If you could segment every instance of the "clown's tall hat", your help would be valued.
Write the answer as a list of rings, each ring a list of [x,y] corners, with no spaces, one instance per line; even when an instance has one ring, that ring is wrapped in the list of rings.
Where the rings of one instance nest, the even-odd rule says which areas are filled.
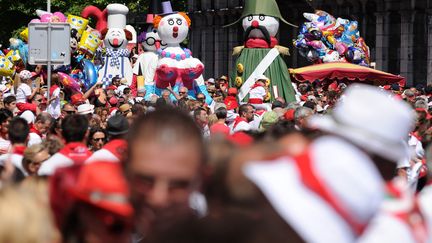
[[[124,29],[126,26],[126,16],[129,10],[125,5],[121,4],[109,4],[106,8],[108,13],[108,17],[107,21],[108,25],[108,29],[113,28],[117,28]]]
[[[278,6],[276,0],[246,0],[242,15],[238,20],[232,23],[225,26],[223,27],[228,27],[233,25],[237,23],[243,19],[244,18],[250,15],[258,15],[260,14],[274,17],[279,19],[283,22],[294,27],[299,27],[295,25],[290,23],[283,18],[281,14]]]

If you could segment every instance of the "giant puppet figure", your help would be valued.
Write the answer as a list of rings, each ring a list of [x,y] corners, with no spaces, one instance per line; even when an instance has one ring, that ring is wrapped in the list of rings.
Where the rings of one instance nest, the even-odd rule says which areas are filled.
[[[239,88],[239,93],[238,97],[240,101],[247,102],[249,98],[250,91],[263,83],[254,82],[263,75],[268,78],[264,85],[267,91],[267,94],[264,101],[272,102],[276,97],[282,97],[287,101],[295,101],[295,92],[291,82],[287,67],[280,54],[288,54],[288,49],[284,47],[278,46],[278,41],[276,37],[279,27],[279,19],[287,24],[294,26],[282,18],[279,9],[275,0],[268,0],[264,1],[258,0],[246,0],[244,10],[241,18],[228,26],[238,23],[241,19],[244,32],[244,46],[235,48],[234,54],[240,53],[236,63],[236,67],[230,81],[230,85]]]
[[[158,0],[152,0],[149,6],[149,12],[146,17],[146,29],[144,33],[144,39],[142,43],[143,48],[145,52],[140,54],[133,69],[133,73],[137,76],[137,89],[146,88],[146,99],[150,98],[151,94],[155,94],[155,84],[154,79],[158,61],[159,57],[157,50],[161,48],[165,48],[166,44],[162,42],[154,25],[153,21],[156,15],[162,13],[162,9],[161,4]]]
[[[163,13],[155,17],[154,22],[154,27],[157,28],[157,32],[161,39],[166,45],[165,49],[159,48],[157,50],[159,57],[156,70],[155,81],[155,92],[158,96],[162,90],[171,87],[176,91],[180,87],[185,86],[189,91],[189,95],[193,97],[199,93],[203,93],[206,97],[207,105],[213,102],[207,91],[202,74],[204,70],[204,65],[199,59],[193,58],[190,50],[179,46],[187,37],[191,22],[188,16],[182,12],[173,12],[170,1],[162,2]]]
[[[107,23],[108,23],[107,29],[102,31],[102,35],[104,35],[104,44],[106,51],[104,58],[104,66],[99,70],[98,77],[98,81],[103,81],[105,86],[115,77],[126,78],[128,86],[132,83],[133,73],[131,64],[129,60],[129,52],[127,48],[128,40],[131,40],[132,36],[130,32],[126,28],[126,16],[129,10],[127,7],[121,4],[110,4],[106,7],[108,15]]]

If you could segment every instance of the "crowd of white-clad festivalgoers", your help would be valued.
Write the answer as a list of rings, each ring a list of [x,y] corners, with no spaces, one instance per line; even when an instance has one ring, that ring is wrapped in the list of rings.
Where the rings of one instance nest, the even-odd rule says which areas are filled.
[[[173,11],[168,0],[163,2],[161,10],[147,19],[151,24],[143,42],[145,52],[129,54],[124,45],[129,37],[125,28],[127,7],[121,4],[107,5],[107,29],[101,32],[106,50],[99,60],[84,53],[81,62],[84,82],[79,83],[67,67],[54,67],[49,86],[46,66],[15,62],[9,73],[0,65],[3,81],[0,85],[0,242],[11,243],[139,243],[155,242],[160,243],[234,242],[238,243],[291,242],[336,243],[356,242],[367,243],[432,243],[432,85],[417,85],[413,87],[391,80],[370,80],[349,78],[300,81],[293,78],[281,57],[287,50],[277,44],[278,20],[288,23],[281,16],[275,1],[269,0],[267,8],[255,0],[246,1],[242,24],[246,34],[244,46],[234,51],[238,57],[233,74],[204,79],[203,73],[206,68],[189,50],[179,45],[187,36],[190,20],[185,13]],[[350,21],[334,17],[323,11],[304,15],[311,23],[301,29],[313,34],[298,38],[324,38],[319,32],[322,20],[337,25],[337,29],[349,29]],[[369,65],[364,42],[358,41],[344,51],[342,43],[343,34],[337,49],[337,66],[348,62],[363,66]],[[305,52],[305,57],[313,61],[326,63],[334,52],[328,49],[322,60]],[[66,19],[62,14],[45,12],[50,18]],[[72,33],[78,36],[85,35],[78,24]],[[361,50],[365,52],[356,64],[355,54]],[[351,49],[354,53],[352,58],[347,54]]]

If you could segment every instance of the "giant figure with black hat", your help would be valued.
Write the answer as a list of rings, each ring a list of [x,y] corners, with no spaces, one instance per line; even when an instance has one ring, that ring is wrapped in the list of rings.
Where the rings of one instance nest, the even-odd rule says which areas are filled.
[[[283,19],[277,4],[275,0],[267,0],[263,1],[253,0],[247,0],[241,18],[235,22],[226,26],[227,27],[242,21],[242,25],[245,32],[244,37],[244,46],[234,48],[233,56],[239,54],[236,63],[236,67],[230,81],[230,85],[239,88],[239,100],[245,102],[249,100],[249,94],[255,83],[256,77],[264,75],[269,79],[266,83],[268,93],[267,96],[267,101],[272,101],[278,97],[282,97],[287,101],[295,101],[295,92],[292,86],[287,67],[280,54],[289,55],[289,50],[285,47],[279,46],[276,37],[279,27],[279,20],[289,25],[297,27]]]

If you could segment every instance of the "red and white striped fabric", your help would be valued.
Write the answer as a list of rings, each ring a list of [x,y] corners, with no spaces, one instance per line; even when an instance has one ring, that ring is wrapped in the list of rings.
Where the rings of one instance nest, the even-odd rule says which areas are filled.
[[[372,162],[367,155],[352,145],[336,137],[329,136],[318,139],[312,143],[308,151],[302,156],[295,159],[288,157],[282,157],[272,161],[253,162],[245,166],[244,173],[252,182],[256,184],[279,214],[306,242],[319,243],[331,243],[353,242],[358,238],[362,231],[378,210],[384,194],[384,184],[380,175]]]

